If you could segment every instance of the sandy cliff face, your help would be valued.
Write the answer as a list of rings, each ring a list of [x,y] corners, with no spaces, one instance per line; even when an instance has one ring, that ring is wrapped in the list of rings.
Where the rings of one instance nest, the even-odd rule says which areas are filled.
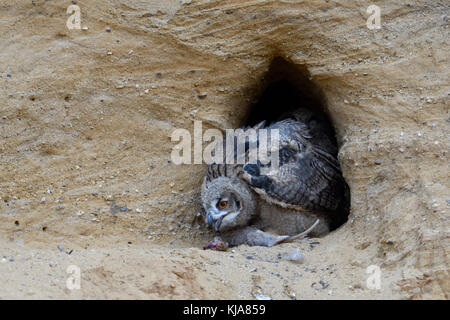
[[[66,26],[68,1],[7,0],[0,3],[0,221],[1,297],[122,298],[253,298],[262,293],[273,298],[448,298],[449,210],[449,81],[448,40],[450,7],[447,1],[375,1],[381,10],[381,30],[369,30],[366,25],[370,1],[195,1],[79,0],[82,30],[69,30]],[[268,249],[243,247],[225,253],[200,251],[200,245],[214,236],[200,226],[198,198],[204,165],[175,165],[169,160],[173,144],[169,137],[175,128],[193,129],[193,120],[203,120],[203,128],[235,128],[242,124],[267,83],[265,76],[276,56],[286,61],[318,90],[335,128],[340,149],[339,156],[345,177],[351,189],[352,206],[349,221],[327,237]],[[66,289],[66,267],[72,264],[81,266],[82,289],[72,291]],[[371,290],[366,287],[366,267],[373,264],[381,269],[381,290]],[[299,247],[306,257],[301,266],[279,258],[282,253]]]

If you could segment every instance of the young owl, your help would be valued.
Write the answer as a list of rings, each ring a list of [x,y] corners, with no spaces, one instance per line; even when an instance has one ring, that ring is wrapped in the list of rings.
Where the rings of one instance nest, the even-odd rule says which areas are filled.
[[[242,164],[212,164],[208,166],[201,193],[202,204],[206,214],[205,219],[207,224],[232,246],[243,244],[263,246],[273,246],[280,243],[299,239],[307,235],[320,236],[334,229],[346,221],[349,212],[350,200],[349,188],[342,176],[340,166],[337,160],[337,150],[332,129],[322,118],[306,110],[300,110],[264,128],[266,129],[279,129],[279,164],[275,170],[265,170],[268,165],[263,165],[260,161]],[[253,128],[257,131],[265,127],[263,122]],[[245,152],[249,153],[249,145],[247,140]]]

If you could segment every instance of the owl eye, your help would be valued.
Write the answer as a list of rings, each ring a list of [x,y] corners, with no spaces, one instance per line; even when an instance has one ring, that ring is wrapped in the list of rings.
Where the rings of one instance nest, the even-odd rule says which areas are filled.
[[[228,201],[219,201],[217,205],[218,208],[221,209],[225,209],[228,205]]]

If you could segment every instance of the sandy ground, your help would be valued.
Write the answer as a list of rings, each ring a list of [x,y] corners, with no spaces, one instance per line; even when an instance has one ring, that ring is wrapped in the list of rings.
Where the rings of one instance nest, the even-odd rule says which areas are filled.
[[[319,239],[310,239],[298,244],[284,244],[274,248],[265,248],[241,246],[225,252],[205,251],[197,247],[182,247],[178,244],[168,245],[158,245],[142,242],[128,244],[124,243],[111,246],[106,243],[74,248],[70,243],[55,245],[50,248],[34,249],[19,244],[3,243],[1,248],[0,273],[1,288],[0,297],[4,299],[169,299],[369,299],[391,298],[396,296],[390,293],[388,280],[384,277],[381,290],[368,289],[366,283],[367,278],[366,267],[355,259],[353,268],[343,268],[338,260],[323,259],[329,252],[322,252]],[[299,249],[303,254],[305,259],[303,263],[286,260],[284,255]],[[74,276],[68,266],[80,267],[80,289],[75,288],[69,278]]]
[[[449,180],[448,159],[450,123],[449,119],[448,5],[447,1],[420,1],[406,5],[403,1],[380,1],[383,27],[378,32],[366,29],[367,9],[371,1],[182,1],[97,0],[79,0],[83,30],[66,29],[68,1],[2,0],[0,10],[0,298],[28,299],[132,299],[252,299],[268,297],[278,299],[447,299],[450,291],[449,262]],[[169,136],[175,128],[192,129],[193,120],[202,120],[205,128],[235,128],[241,125],[250,105],[261,93],[265,75],[274,57],[281,57],[297,68],[309,70],[308,80],[321,87],[340,147],[339,159],[352,194],[352,211],[348,223],[324,238],[266,248],[241,246],[225,252],[203,251],[201,246],[214,237],[199,220],[199,191],[205,165],[176,166],[169,160],[173,144]],[[72,265],[81,269],[81,289],[67,289],[68,267]],[[381,287],[377,290],[367,288],[368,266],[380,266]],[[302,265],[283,259],[283,255],[297,249],[305,256]]]

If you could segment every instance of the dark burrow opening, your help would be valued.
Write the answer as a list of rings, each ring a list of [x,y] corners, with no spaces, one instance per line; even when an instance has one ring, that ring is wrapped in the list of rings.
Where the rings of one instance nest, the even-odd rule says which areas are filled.
[[[325,96],[319,86],[313,82],[312,78],[306,67],[293,64],[280,57],[275,57],[271,63],[267,72],[265,73],[257,86],[251,90],[255,98],[250,105],[243,126],[253,126],[265,120],[267,125],[285,118],[291,117],[293,112],[300,110],[305,110],[306,115],[303,120],[312,130],[313,139],[326,136],[325,140],[329,141],[326,148],[328,153],[337,158],[339,147],[337,142],[334,128],[331,119],[329,115]],[[348,193],[348,207],[338,214],[343,218],[337,220],[332,225],[333,230],[337,228],[346,222],[350,209],[350,199],[348,185],[344,182],[346,188],[340,188],[346,190],[337,190],[337,192]]]

